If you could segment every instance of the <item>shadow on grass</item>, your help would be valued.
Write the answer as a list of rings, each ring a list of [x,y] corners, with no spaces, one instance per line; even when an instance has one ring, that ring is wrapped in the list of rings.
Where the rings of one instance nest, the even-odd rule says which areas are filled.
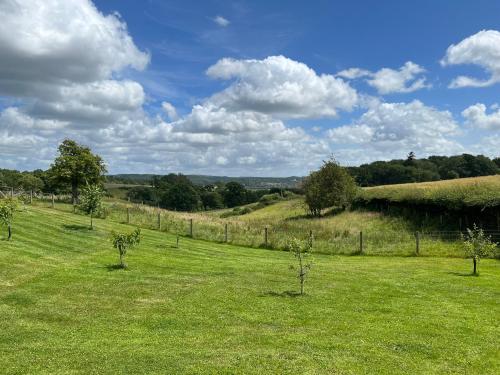
[[[82,231],[91,231],[92,229],[87,225],[69,224],[63,224],[62,227],[67,230]]]
[[[285,291],[281,292],[269,291],[259,295],[262,297],[268,297],[266,296],[273,297],[289,297],[294,298],[302,296],[300,293],[301,292],[293,291]]]
[[[110,272],[118,270],[128,270],[128,267],[125,266],[125,267],[120,264],[110,264],[106,265],[107,270]]]
[[[479,275],[480,274],[475,274],[471,272],[470,273],[458,272],[450,272],[448,273],[455,276],[466,277],[478,277]]]

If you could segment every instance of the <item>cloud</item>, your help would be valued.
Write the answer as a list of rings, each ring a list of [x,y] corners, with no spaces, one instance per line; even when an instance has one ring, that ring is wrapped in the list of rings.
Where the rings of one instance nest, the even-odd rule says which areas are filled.
[[[149,61],[149,55],[139,50],[128,33],[125,25],[117,15],[104,15],[98,11],[92,3],[86,0],[63,1],[53,0],[28,0],[22,1],[0,1],[0,48],[2,57],[0,61],[0,93],[17,96],[21,94],[31,94],[33,85],[47,84],[45,85],[96,81],[109,78],[112,73],[130,67],[141,70],[145,68]]]
[[[347,83],[341,79],[328,74],[318,75],[306,65],[282,56],[271,56],[262,60],[237,60],[229,58],[222,59],[208,69],[207,73],[209,77],[225,80],[234,80],[229,87],[211,98],[211,102],[232,111],[253,111],[288,118],[308,118],[331,117],[337,116],[339,110],[350,111],[357,105],[358,99],[357,92]]]
[[[223,17],[219,15],[218,15],[212,19],[218,25],[222,27],[227,27],[230,23],[230,21]]]
[[[373,75],[373,73],[367,70],[362,69],[358,68],[348,68],[350,69],[343,70],[337,73],[336,76],[339,76],[348,79],[355,79]]]
[[[409,61],[397,70],[386,68],[381,69],[376,72],[370,72],[370,71],[358,68],[351,68],[339,72],[335,75],[349,79],[356,79],[364,77],[369,77],[366,81],[369,85],[373,87],[382,95],[394,93],[407,93],[416,91],[420,89],[432,87],[427,83],[425,78],[420,76],[421,74],[425,73],[425,69],[417,64]]]
[[[460,152],[463,148],[453,138],[460,134],[460,129],[449,111],[440,111],[432,107],[427,106],[417,100],[407,103],[381,103],[371,108],[353,123],[329,130],[326,134],[333,143],[341,146],[334,147],[340,155],[356,155],[360,160],[367,159],[400,157],[411,150],[422,156],[433,154],[445,154]],[[350,145],[355,147],[344,147]]]
[[[163,102],[162,103],[162,108],[165,112],[169,118],[169,119],[174,121],[178,119],[179,116],[178,115],[176,109],[171,103],[165,101]]]
[[[450,88],[473,87],[485,87],[500,82],[500,32],[495,30],[483,30],[475,34],[466,38],[457,44],[449,46],[445,56],[441,61],[442,66],[465,64],[469,64],[476,65],[484,69],[491,76],[487,79],[483,80],[467,76],[459,76],[452,80],[449,86]]]
[[[492,130],[500,130],[500,109],[495,105],[491,106],[490,108],[495,111],[488,114],[486,112],[486,106],[481,103],[477,103],[477,104],[470,106],[463,111],[462,112],[462,116],[466,119],[466,123],[471,126],[476,128]]]

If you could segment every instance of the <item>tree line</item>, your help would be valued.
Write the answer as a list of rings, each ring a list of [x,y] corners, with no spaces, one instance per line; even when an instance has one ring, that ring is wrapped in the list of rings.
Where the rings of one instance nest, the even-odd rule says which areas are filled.
[[[405,183],[422,182],[491,175],[500,174],[500,158],[491,159],[482,155],[476,155],[465,154],[453,156],[431,156],[427,158],[417,159],[414,153],[411,151],[406,159],[399,159],[388,161],[377,161],[357,167],[348,167],[349,172],[355,179],[358,185],[363,186],[372,186]]]
[[[132,201],[139,202],[143,202],[172,210],[189,211],[219,209],[226,207],[230,208],[256,202],[265,194],[273,193],[281,189],[257,190],[250,190],[240,183],[233,181],[225,183],[219,182],[202,186],[197,186],[186,175],[173,173],[163,176],[153,176],[151,183],[152,186],[139,186],[132,188],[127,192],[127,196]]]

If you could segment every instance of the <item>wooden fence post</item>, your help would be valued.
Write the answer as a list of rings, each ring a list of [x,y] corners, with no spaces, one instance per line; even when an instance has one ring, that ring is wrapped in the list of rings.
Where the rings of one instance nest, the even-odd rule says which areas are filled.
[[[55,208],[55,201],[54,194],[52,194],[52,208]]]
[[[130,208],[127,207],[127,224],[130,224]]]
[[[362,254],[363,252],[363,233],[364,232],[360,231],[359,238],[359,253]]]
[[[228,225],[229,224],[225,223],[224,234],[224,242],[226,242],[227,244],[228,240]]]
[[[313,232],[311,229],[309,232],[309,245],[312,250],[313,247]]]
[[[161,214],[162,213],[158,212],[157,220],[158,224],[158,230],[161,231]]]
[[[264,244],[266,248],[268,245],[268,230],[267,225],[264,230]]]
[[[415,233],[416,245],[416,254],[418,257],[420,250],[420,234],[418,231]]]
[[[190,222],[190,237],[193,238],[193,220],[191,217]]]

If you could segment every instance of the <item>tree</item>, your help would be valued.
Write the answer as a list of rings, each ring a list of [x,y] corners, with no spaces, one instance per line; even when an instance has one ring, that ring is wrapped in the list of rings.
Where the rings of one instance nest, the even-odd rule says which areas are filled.
[[[233,207],[242,205],[247,202],[246,198],[247,196],[245,187],[241,184],[237,182],[231,181],[226,184],[222,192],[222,196],[225,204],[228,207]]]
[[[100,156],[93,154],[89,148],[67,138],[59,145],[58,149],[59,155],[51,166],[50,171],[51,176],[56,182],[64,184],[69,184],[71,188],[73,203],[78,202],[79,188],[83,183],[96,184],[103,181],[106,170],[105,164]]]
[[[93,215],[97,214],[101,211],[102,207],[102,200],[104,192],[99,185],[91,185],[87,184],[82,190],[82,194],[81,201],[79,207],[85,213],[90,215],[90,228],[93,229]]]
[[[407,159],[406,159],[404,164],[407,166],[411,166],[415,165],[416,156],[414,152],[413,151],[409,151],[411,152],[407,155]]]
[[[0,224],[7,226],[8,235],[7,240],[10,240],[12,236],[11,226],[17,204],[15,200],[11,199],[7,199],[0,201]]]
[[[214,191],[202,191],[200,195],[203,207],[205,210],[214,209],[219,209],[224,207],[224,205],[222,197],[218,192]]]
[[[480,259],[489,256],[493,254],[496,248],[497,244],[491,241],[491,237],[486,235],[482,229],[477,227],[475,223],[472,229],[467,228],[467,233],[463,237],[463,242],[465,253],[468,258],[472,258],[473,262],[473,274],[478,275],[477,269],[477,265]]]
[[[287,246],[287,250],[290,251],[297,261],[297,266],[290,266],[290,269],[297,270],[297,276],[299,280],[300,284],[300,294],[303,295],[304,293],[304,285],[306,277],[312,266],[312,260],[309,258],[311,257],[312,243],[308,241],[303,242],[295,238],[293,238],[288,241]]]
[[[139,228],[136,228],[134,231],[128,234],[124,233],[118,233],[113,231],[111,234],[111,240],[114,247],[119,251],[120,261],[120,267],[124,269],[127,268],[127,264],[123,261],[128,249],[138,245],[141,239],[141,232]]]
[[[346,169],[342,167],[332,158],[324,162],[321,168],[317,171],[311,172],[309,176],[304,179],[303,186],[305,194],[305,201],[312,215],[319,217],[324,209],[335,206],[345,208],[351,203],[354,198],[356,191],[356,185],[353,178]]]

